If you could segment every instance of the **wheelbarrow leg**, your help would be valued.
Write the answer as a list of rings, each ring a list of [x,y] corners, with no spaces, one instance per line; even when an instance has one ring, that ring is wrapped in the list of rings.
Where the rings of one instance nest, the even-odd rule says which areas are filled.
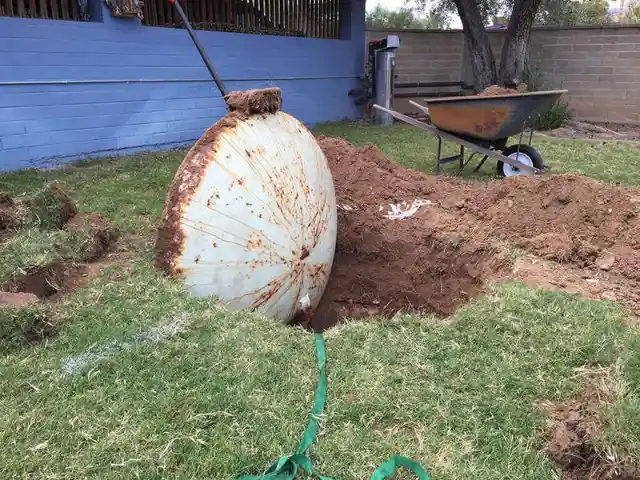
[[[476,167],[475,166],[474,173],[480,172],[479,171],[480,169],[488,158],[488,157],[486,154],[484,157]]]
[[[456,174],[456,176],[459,176],[467,165],[470,164],[476,155],[480,155],[476,152],[473,152],[470,156],[465,162],[461,162],[462,164]],[[478,170],[474,170],[475,173]]]
[[[465,149],[464,145],[460,145],[459,153],[451,156],[442,157],[442,137],[436,134],[438,141],[436,161],[436,175],[440,175],[440,170],[442,165],[458,161],[460,170],[462,170],[468,162],[465,163],[464,159]]]
[[[442,138],[439,136],[437,136],[438,142],[437,148],[436,167],[436,175],[439,175],[440,173],[441,150],[442,142]]]

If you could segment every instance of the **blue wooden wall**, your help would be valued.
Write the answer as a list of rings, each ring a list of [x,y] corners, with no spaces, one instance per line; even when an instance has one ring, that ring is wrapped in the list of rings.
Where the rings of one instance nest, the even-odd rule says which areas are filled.
[[[191,143],[225,113],[224,103],[186,30],[142,26],[137,19],[112,19],[106,8],[94,3],[100,13],[93,16],[94,22],[77,22],[0,17],[0,171],[55,165],[90,156],[110,155],[174,147]],[[364,0],[345,0],[341,24],[342,40],[331,40],[199,31],[198,36],[230,91],[278,85],[283,90],[284,110],[307,124],[357,118],[359,113],[347,91],[356,86],[363,69],[364,35]]]

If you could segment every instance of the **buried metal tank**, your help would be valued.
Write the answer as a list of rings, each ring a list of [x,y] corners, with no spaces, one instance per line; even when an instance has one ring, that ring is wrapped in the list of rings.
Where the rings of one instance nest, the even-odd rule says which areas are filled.
[[[309,130],[297,120],[279,109],[266,113],[237,115],[232,112],[210,128],[190,150],[175,176],[168,195],[156,247],[156,266],[181,277],[192,294],[197,297],[216,296],[230,309],[259,310],[285,323],[290,322],[300,310],[316,307],[325,289],[334,257],[337,226],[337,214],[333,181],[325,156]]]

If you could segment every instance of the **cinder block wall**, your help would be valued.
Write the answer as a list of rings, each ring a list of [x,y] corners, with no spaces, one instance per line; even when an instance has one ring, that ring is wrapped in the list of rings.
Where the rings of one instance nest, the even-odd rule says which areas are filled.
[[[532,32],[530,55],[531,60],[540,67],[550,88],[565,88],[569,90],[568,98],[576,119],[640,125],[640,26],[609,26],[562,28],[539,28]],[[471,84],[472,74],[462,32],[406,31],[367,31],[367,40],[381,38],[390,33],[399,35],[401,44],[397,58],[398,81],[428,81],[463,80]],[[498,63],[502,44],[503,32],[489,32],[490,38]],[[397,102],[399,108],[407,109],[405,100]]]
[[[99,13],[91,22],[80,22],[0,17],[0,171],[60,164],[88,156],[123,154],[143,150],[163,149],[191,143],[226,112],[224,103],[186,30],[143,26],[138,19],[115,20],[100,0],[90,0]],[[341,24],[342,39],[336,40],[199,31],[198,36],[230,90],[278,86],[283,90],[284,110],[308,124],[358,118],[359,112],[348,92],[358,84],[363,70],[364,0],[345,0]]]

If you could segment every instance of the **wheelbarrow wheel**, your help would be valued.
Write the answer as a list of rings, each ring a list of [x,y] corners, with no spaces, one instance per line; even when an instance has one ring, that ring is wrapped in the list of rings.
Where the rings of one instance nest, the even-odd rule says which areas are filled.
[[[542,170],[544,166],[541,154],[534,148],[528,145],[520,144],[521,145],[516,144],[506,148],[502,153],[506,157],[514,159],[523,164]],[[497,174],[501,177],[506,177],[518,175],[528,174],[526,171],[519,169],[501,161],[497,161]]]

